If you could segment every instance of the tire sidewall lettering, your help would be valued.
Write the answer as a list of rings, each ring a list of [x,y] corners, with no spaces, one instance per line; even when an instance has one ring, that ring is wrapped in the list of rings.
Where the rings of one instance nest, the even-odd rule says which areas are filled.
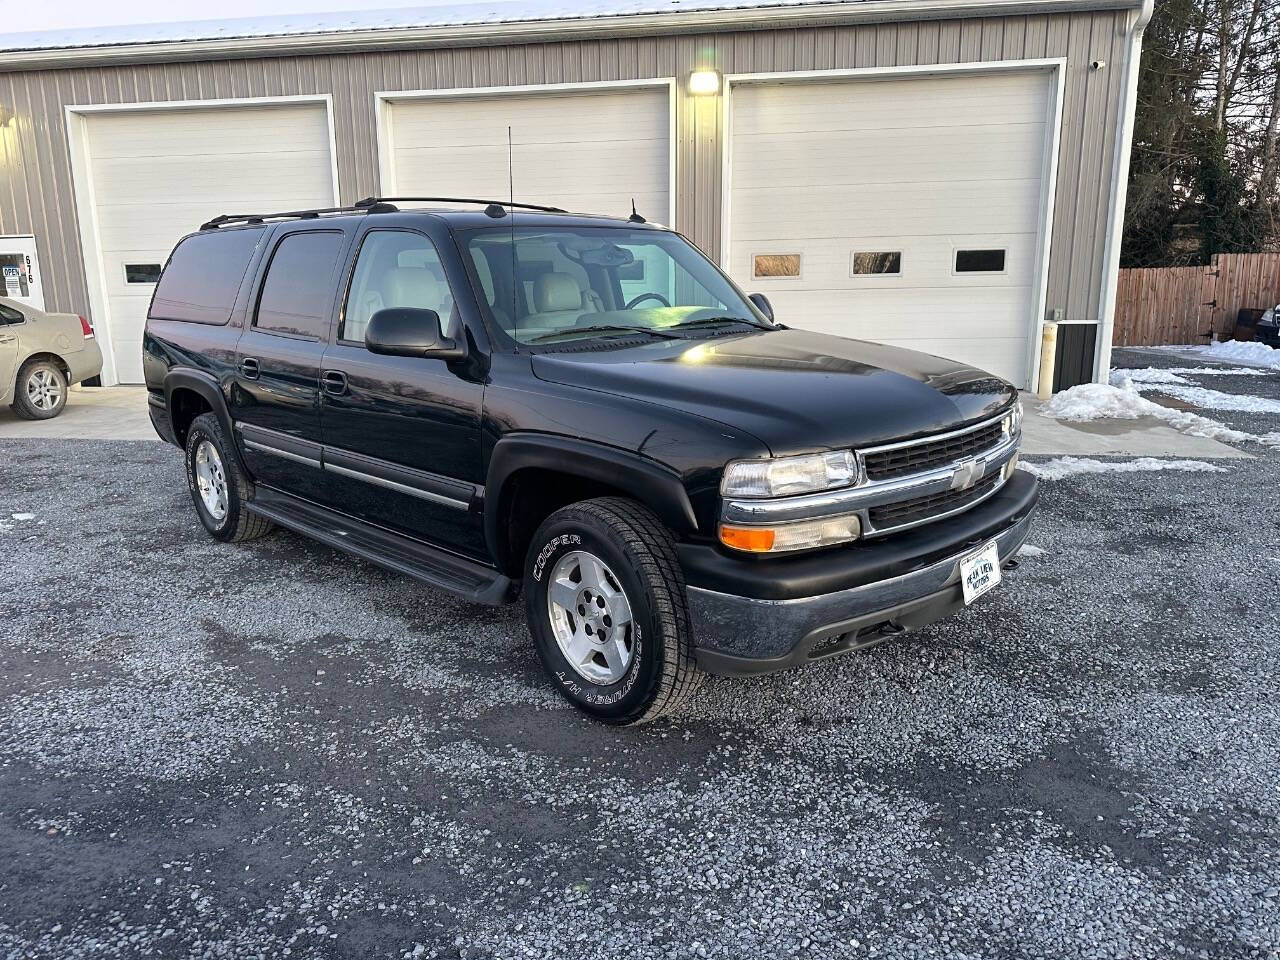
[[[534,562],[532,575],[535,582],[541,583],[547,562],[560,547],[575,546],[581,546],[581,536],[575,533],[559,534],[550,539],[539,552]]]
[[[625,676],[608,687],[598,687],[581,679],[570,669],[557,668],[550,671],[565,692],[573,699],[585,704],[598,707],[609,707],[627,698],[633,691],[641,675],[645,649],[644,631],[638,620],[633,620],[633,656]],[[549,538],[538,552],[532,565],[531,578],[542,589],[548,566],[562,553],[570,549],[597,549],[588,544],[584,546],[582,534],[567,531]],[[540,602],[537,609],[544,610],[546,605]],[[548,649],[555,649],[553,640]],[[557,659],[561,656],[556,649]]]
[[[234,503],[231,494],[231,484],[228,478],[227,510],[220,522],[208,514],[200,498],[194,468],[195,451],[201,439],[207,440],[218,452],[225,464],[226,459],[221,446],[215,437],[209,434],[203,429],[193,427],[188,437],[187,455],[185,459],[188,487],[198,514],[203,524],[212,531],[220,532],[229,524],[232,518]]]

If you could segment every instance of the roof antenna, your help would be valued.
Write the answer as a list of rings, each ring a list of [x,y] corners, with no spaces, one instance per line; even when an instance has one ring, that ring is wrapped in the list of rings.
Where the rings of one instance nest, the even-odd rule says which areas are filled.
[[[639,223],[646,223],[645,218],[638,214],[634,198],[631,198],[631,214],[628,219],[630,222]]]
[[[518,278],[516,242],[514,197],[513,148],[512,127],[508,124],[509,195],[510,239],[512,268],[512,319],[518,353],[519,336],[518,287]]]

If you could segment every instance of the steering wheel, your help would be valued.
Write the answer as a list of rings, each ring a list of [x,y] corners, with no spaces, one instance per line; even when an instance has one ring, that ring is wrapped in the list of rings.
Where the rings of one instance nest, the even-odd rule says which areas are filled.
[[[659,294],[654,292],[647,292],[636,296],[626,303],[624,309],[633,309],[637,304],[649,299],[657,300],[664,306],[671,307],[670,303],[666,298]]]

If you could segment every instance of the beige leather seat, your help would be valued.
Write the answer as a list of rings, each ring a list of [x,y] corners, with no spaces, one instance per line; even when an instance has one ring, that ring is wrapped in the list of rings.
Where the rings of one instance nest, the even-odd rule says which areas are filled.
[[[565,273],[547,272],[535,278],[532,293],[534,313],[520,322],[521,329],[533,328],[549,330],[569,328],[585,313],[598,311],[595,296],[590,293],[585,293],[574,276]]]
[[[348,317],[345,339],[363,340],[369,319],[380,309],[397,307],[409,307],[434,310],[440,315],[443,327],[449,327],[453,303],[449,290],[428,267],[396,267],[385,272],[379,289],[367,291],[362,302],[359,317]]]

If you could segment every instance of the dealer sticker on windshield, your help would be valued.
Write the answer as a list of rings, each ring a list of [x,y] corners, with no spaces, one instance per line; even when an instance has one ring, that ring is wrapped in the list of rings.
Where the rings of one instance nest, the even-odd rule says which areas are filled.
[[[993,540],[960,561],[960,573],[964,602],[967,605],[999,584],[1001,580],[1001,575],[997,543]]]

